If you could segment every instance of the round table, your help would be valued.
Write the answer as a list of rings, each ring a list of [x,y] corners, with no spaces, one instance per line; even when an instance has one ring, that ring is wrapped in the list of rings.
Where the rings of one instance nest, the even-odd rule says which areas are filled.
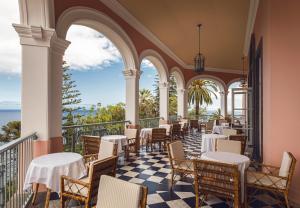
[[[60,193],[60,177],[63,175],[68,176],[72,178],[77,179],[81,178],[87,174],[87,172],[83,161],[83,157],[79,154],[75,153],[64,152],[62,153],[56,153],[44,155],[36,158],[32,160],[28,168],[26,175],[23,189],[27,190],[31,188],[33,183],[46,185],[47,189],[47,196],[45,208],[49,206],[49,203],[51,190],[55,192]],[[38,190],[38,184],[37,187]]]
[[[118,145],[118,154],[122,152],[122,148],[123,146],[127,146],[128,142],[127,144],[127,137],[124,135],[105,135],[107,136],[102,136],[101,139],[102,140],[113,142],[113,143]]]
[[[241,180],[241,188],[242,194],[241,192],[242,200],[244,200],[244,178],[245,170],[249,167],[250,163],[250,159],[247,157],[243,155],[233,153],[225,152],[206,152],[201,155],[201,159],[206,160],[225,163],[230,164],[237,164],[240,172]]]
[[[152,128],[143,128],[142,130],[141,128],[140,135],[140,143],[141,145],[145,145],[147,144],[147,140],[148,141],[151,139],[152,135]]]
[[[215,151],[215,143],[217,139],[227,139],[229,138],[225,135],[215,134],[204,134],[203,133],[202,138],[201,152],[208,152]]]
[[[229,124],[227,123],[223,123],[220,125],[214,125],[213,128],[212,133],[219,134],[223,134],[223,129],[226,128],[226,129],[229,128]]]

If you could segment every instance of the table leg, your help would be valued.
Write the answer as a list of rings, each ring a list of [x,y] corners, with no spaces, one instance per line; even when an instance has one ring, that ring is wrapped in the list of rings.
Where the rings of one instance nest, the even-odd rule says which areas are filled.
[[[36,185],[33,197],[32,201],[32,205],[34,205],[36,201],[37,195],[38,193],[39,183],[36,183]]]
[[[51,191],[51,189],[47,188],[47,193],[46,197],[45,208],[48,208],[49,206]]]

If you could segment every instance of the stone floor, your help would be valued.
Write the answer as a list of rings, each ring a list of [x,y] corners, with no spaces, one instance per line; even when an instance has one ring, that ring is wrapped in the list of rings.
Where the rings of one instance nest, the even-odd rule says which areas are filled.
[[[147,203],[149,208],[184,208],[195,207],[195,198],[193,186],[191,182],[183,181],[178,181],[171,192],[170,189],[170,173],[171,171],[168,157],[166,152],[155,151],[151,152],[147,152],[144,150],[138,155],[131,155],[129,161],[120,163],[117,170],[117,178],[134,183],[142,184],[148,187],[148,198]],[[252,208],[281,207],[285,207],[279,204],[282,198],[276,196],[272,193],[268,192],[259,191],[255,196],[248,199],[248,207]],[[193,136],[186,136],[184,142],[185,151],[200,154],[201,138],[198,134]],[[222,208],[231,207],[231,203],[217,197],[210,195],[202,205],[205,208]],[[54,204],[58,205],[57,195],[53,195],[51,204],[54,205]],[[42,207],[40,203],[37,207]],[[38,198],[45,197],[42,195]]]

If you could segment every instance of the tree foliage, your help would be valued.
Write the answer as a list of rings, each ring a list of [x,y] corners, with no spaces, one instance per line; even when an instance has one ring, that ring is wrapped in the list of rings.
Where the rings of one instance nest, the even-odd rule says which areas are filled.
[[[63,70],[63,74],[62,95],[62,112],[63,116],[62,121],[63,119],[63,125],[73,125],[79,120],[81,116],[79,112],[81,108],[79,106],[82,100],[80,98],[81,93],[76,88],[77,86],[74,80],[72,80],[72,74],[71,74],[69,66],[64,62],[62,70]]]
[[[1,130],[2,130],[3,133],[0,134],[0,141],[3,142],[9,142],[20,137],[21,131],[21,122],[19,121],[11,121],[6,124],[7,125],[2,126]]]
[[[209,105],[212,104],[212,96],[215,96],[217,99],[216,91],[217,93],[218,89],[215,83],[211,81],[207,80],[196,80],[192,82],[188,89],[188,99],[189,105],[195,105],[195,115],[198,116],[199,116],[200,108],[201,105],[205,104]]]

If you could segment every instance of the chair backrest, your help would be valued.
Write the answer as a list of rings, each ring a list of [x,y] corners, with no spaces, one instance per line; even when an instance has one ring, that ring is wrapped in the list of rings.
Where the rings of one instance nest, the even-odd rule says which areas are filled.
[[[245,153],[246,145],[246,137],[247,139],[246,135],[242,135],[238,134],[236,135],[231,135],[229,136],[229,140],[235,141],[239,141],[241,142],[242,150],[241,148],[241,153],[243,154]]]
[[[213,130],[214,122],[213,120],[209,120],[206,124],[206,130]]]
[[[164,128],[153,128],[152,131],[152,141],[159,140],[161,141],[162,140],[166,139],[166,129]]]
[[[93,161],[91,164],[89,172],[89,178],[90,188],[88,194],[89,199],[92,199],[97,196],[98,192],[99,183],[101,175],[106,175],[115,176],[116,170],[118,156],[112,156],[112,157],[106,158],[107,159]]]
[[[185,153],[184,154],[183,144],[182,142],[178,140],[167,144],[168,153],[170,161],[171,166],[173,167],[173,165],[177,164],[176,160],[181,161],[186,160]]]
[[[103,175],[100,181],[98,195],[97,203],[96,207],[99,208],[137,208],[142,207],[142,208],[146,207],[147,191],[146,187],[140,185],[115,178],[109,176]]]
[[[138,129],[130,128],[131,129],[126,129],[125,128],[124,133],[128,140],[129,139],[133,139],[138,137]]]
[[[229,129],[225,128],[224,127],[223,132],[222,134],[227,136],[236,135],[237,134],[237,130],[233,129]]]
[[[178,122],[178,124],[173,124],[171,133],[173,134],[171,135],[180,135],[181,131],[181,126]]]
[[[198,130],[199,126],[199,121],[197,120],[190,120],[190,128],[197,128]]]
[[[100,141],[101,141],[99,136],[94,136],[86,135],[81,136],[81,137],[83,144],[83,155],[96,154],[99,152]]]
[[[195,181],[194,185],[196,190],[197,189],[196,193],[205,194],[212,194],[232,199],[233,197],[237,201],[239,200],[240,186],[239,187],[240,181],[239,183],[240,178],[239,175],[240,173],[238,169],[238,165],[228,164],[221,163],[217,162],[202,160],[194,160],[194,175]]]
[[[241,154],[242,152],[242,146],[240,141],[225,140],[221,139],[217,139],[216,142],[216,151],[221,152],[228,152],[232,153]]]
[[[117,154],[117,144],[115,144],[112,142],[107,141],[103,140],[102,140],[100,144],[100,146],[98,154],[98,159],[104,159],[112,156],[116,156]]]
[[[297,160],[296,159],[292,153],[288,152],[284,152],[279,172],[279,176],[283,177],[287,177],[287,185],[286,183],[287,190],[289,190],[291,183],[292,178],[294,173]]]

